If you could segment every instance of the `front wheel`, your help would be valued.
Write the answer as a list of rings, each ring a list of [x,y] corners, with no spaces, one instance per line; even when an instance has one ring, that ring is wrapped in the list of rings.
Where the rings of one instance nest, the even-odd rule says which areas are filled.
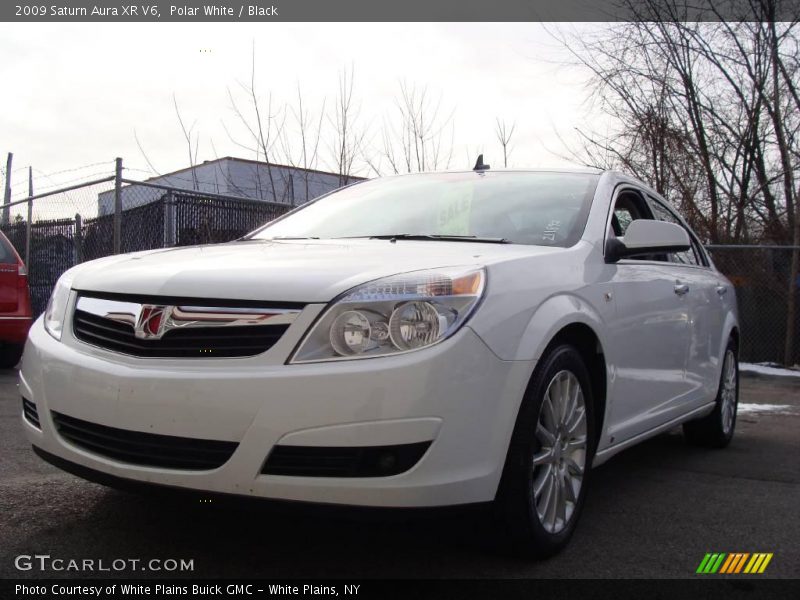
[[[738,403],[739,383],[739,376],[738,361],[735,342],[731,340],[726,349],[715,406],[713,411],[705,417],[684,423],[683,427],[684,435],[690,443],[700,446],[722,448],[728,445],[733,437],[736,421]]]
[[[504,547],[516,554],[530,555],[541,558],[553,555],[566,546],[578,520],[585,498],[594,442],[593,402],[589,374],[581,355],[574,347],[565,344],[555,347],[543,359],[536,371],[522,402],[493,511],[495,539],[499,539]]]

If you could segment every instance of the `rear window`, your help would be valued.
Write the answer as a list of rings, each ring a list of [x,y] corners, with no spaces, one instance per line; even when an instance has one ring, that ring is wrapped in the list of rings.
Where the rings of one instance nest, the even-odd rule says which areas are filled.
[[[0,235],[0,264],[17,264],[17,258],[14,251],[12,246],[5,236]]]

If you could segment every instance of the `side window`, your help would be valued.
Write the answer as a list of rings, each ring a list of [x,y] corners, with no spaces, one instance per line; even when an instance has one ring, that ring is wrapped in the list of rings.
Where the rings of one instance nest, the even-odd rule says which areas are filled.
[[[704,265],[703,261],[695,240],[693,236],[687,231],[693,246],[687,251],[676,253],[670,253],[668,256],[670,262],[692,265]],[[665,207],[659,202],[651,198],[650,203],[653,212],[657,220],[668,222],[684,227],[682,223]]]
[[[625,190],[618,194],[614,207],[614,213],[612,216],[612,226],[613,232],[616,237],[624,237],[626,231],[631,222],[638,219],[652,219],[649,208],[643,198],[637,192]]]
[[[624,236],[627,229],[630,224],[635,218],[628,206],[619,206],[619,203],[615,208],[614,213],[615,225],[615,234],[618,238]]]
[[[614,237],[624,237],[626,231],[631,222],[640,219],[647,219],[652,220],[653,216],[650,208],[644,198],[638,192],[631,190],[625,190],[618,195],[614,206],[614,211],[611,220],[611,225]],[[646,255],[631,257],[632,260],[657,261],[667,261],[667,256],[662,254],[657,255]]]

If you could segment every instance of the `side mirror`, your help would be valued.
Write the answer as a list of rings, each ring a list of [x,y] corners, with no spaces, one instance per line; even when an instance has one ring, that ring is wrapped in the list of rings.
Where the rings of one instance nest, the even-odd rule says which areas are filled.
[[[676,224],[662,221],[639,219],[631,222],[622,238],[609,238],[606,244],[605,253],[605,262],[614,263],[625,257],[650,254],[686,251],[692,246],[687,232],[680,226]]]

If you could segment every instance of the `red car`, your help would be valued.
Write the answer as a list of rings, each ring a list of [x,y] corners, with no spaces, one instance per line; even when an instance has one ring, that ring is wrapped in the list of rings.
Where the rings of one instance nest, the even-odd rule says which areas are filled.
[[[27,270],[21,258],[4,234],[0,231],[0,368],[12,368],[18,363],[22,353],[27,334],[32,322],[32,312],[28,284]]]

